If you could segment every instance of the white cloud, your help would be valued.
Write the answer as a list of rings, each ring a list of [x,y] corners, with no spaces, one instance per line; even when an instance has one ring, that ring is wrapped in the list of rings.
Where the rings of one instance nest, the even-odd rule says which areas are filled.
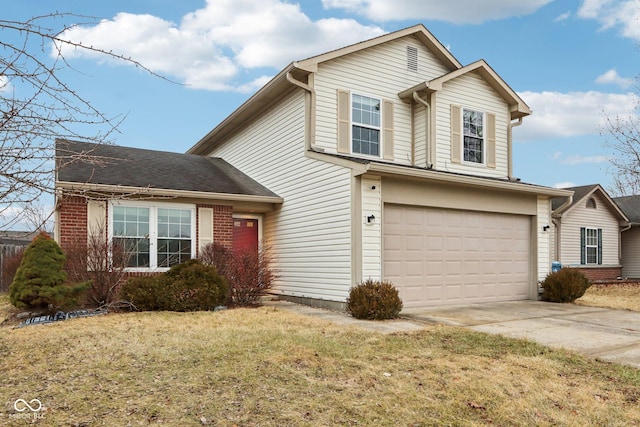
[[[633,79],[629,78],[625,78],[619,75],[615,69],[611,69],[596,78],[596,83],[603,84],[612,84],[617,85],[624,89],[630,87],[633,83]]]
[[[519,94],[526,101],[533,111],[532,115],[524,119],[523,125],[514,129],[515,139],[521,141],[547,139],[557,137],[569,137],[592,134],[597,134],[604,125],[606,117],[634,114],[638,100],[636,95],[632,93],[622,94],[612,94],[593,91],[564,93],[554,92],[523,92]]]
[[[75,27],[64,32],[60,37],[133,58],[154,72],[174,78],[197,89],[251,91],[269,79],[262,76],[251,83],[236,87],[233,82],[241,70],[268,67],[278,70],[290,62],[383,34],[383,30],[375,26],[366,26],[350,19],[324,19],[313,21],[301,11],[299,5],[279,0],[266,0],[259,2],[248,0],[208,0],[206,6],[184,16],[179,24],[146,14],[142,15],[121,13],[94,26]],[[65,47],[63,54],[68,58],[80,56],[104,59],[104,55],[95,54],[85,50]]]
[[[7,77],[2,75],[0,75],[0,93],[4,92],[8,92],[11,91],[12,87],[11,83]]]
[[[531,14],[553,0],[533,0],[523,1],[501,0],[450,0],[446,1],[438,0],[321,0],[325,9],[338,8],[363,15],[375,21],[381,22],[393,20],[440,20],[458,24],[467,23],[477,24],[487,21]]]
[[[609,160],[604,156],[584,156],[577,154],[579,155],[575,155],[569,156],[560,160],[560,163],[568,165],[590,164],[607,162]]]
[[[561,22],[566,20],[570,18],[571,16],[571,12],[569,11],[566,12],[560,15],[554,19],[554,22]]]
[[[584,0],[577,13],[580,18],[587,19],[592,19],[598,21],[601,25],[601,30],[605,30],[616,27],[620,29],[620,34],[625,37],[636,39],[640,39],[640,2],[637,0]]]
[[[575,183],[568,181],[564,181],[566,182],[560,182],[553,185],[553,188],[565,188],[574,187],[576,186]]]

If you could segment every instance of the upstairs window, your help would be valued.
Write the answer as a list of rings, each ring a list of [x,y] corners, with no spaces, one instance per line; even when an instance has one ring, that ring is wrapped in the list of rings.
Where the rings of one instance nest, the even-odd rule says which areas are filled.
[[[484,114],[481,112],[467,109],[463,109],[463,161],[468,162],[482,164],[484,163],[485,146],[484,133]]]
[[[589,198],[586,202],[586,208],[596,209],[596,202],[594,198]]]
[[[380,144],[381,102],[382,100],[360,95],[352,94],[351,110],[352,130],[352,152],[354,153],[378,157],[380,156]]]

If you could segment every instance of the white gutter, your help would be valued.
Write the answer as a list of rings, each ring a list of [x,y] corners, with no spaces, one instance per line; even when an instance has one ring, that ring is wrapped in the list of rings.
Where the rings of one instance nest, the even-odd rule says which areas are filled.
[[[62,181],[55,184],[56,188],[60,188],[80,192],[108,192],[128,195],[142,195],[164,197],[182,197],[202,199],[212,199],[230,201],[249,202],[283,204],[284,200],[280,197],[276,196],[265,196],[249,195],[226,193],[216,193],[196,191],[155,188],[126,186],[102,184],[95,184],[85,183],[81,184],[74,182],[66,182]]]
[[[523,122],[523,118],[519,117],[517,122],[509,122],[508,127],[507,140],[508,146],[507,144],[508,167],[508,180],[516,180],[512,173],[513,172],[512,161],[513,161],[512,156],[512,131],[513,127],[520,126]]]
[[[556,197],[567,197],[572,198],[573,193],[569,190],[552,188],[526,184],[517,182],[488,179],[483,179],[475,176],[459,175],[445,173],[431,170],[406,168],[401,166],[377,163],[368,163],[365,168],[365,172],[370,172],[423,179],[428,179],[433,181],[444,182],[472,187],[479,187],[493,189],[512,191]]]
[[[314,88],[296,79],[292,75],[290,70],[286,74],[286,80],[308,92],[310,96],[308,113],[305,113],[305,118],[308,122],[308,132],[306,132],[306,140],[305,144],[308,149],[319,152],[323,152],[325,150],[315,145],[315,115],[316,93]]]
[[[426,128],[425,132],[426,144],[426,168],[431,169],[433,165],[432,158],[430,139],[430,133],[431,125],[430,121],[431,115],[431,108],[430,104],[423,99],[419,97],[418,92],[414,91],[412,95],[415,101],[424,105],[426,109]]]

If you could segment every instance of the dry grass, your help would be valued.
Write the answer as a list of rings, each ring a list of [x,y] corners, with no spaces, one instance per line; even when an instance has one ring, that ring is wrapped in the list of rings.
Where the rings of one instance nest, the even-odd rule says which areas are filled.
[[[640,283],[617,283],[613,284],[603,285],[597,284],[592,286],[586,291],[585,295],[576,301],[576,304],[583,305],[636,311],[640,312]]]
[[[113,314],[18,329],[0,327],[0,369],[3,385],[0,391],[0,425],[25,425],[27,420],[19,418],[13,406],[16,399],[39,399],[46,408],[37,423],[44,426],[109,426],[160,424],[164,425],[273,426],[396,425],[405,426],[450,425],[477,426],[491,424],[505,426],[558,425],[640,425],[640,370],[594,361],[524,341],[507,339],[443,326],[429,327],[418,333],[384,335],[357,329],[347,329],[313,318],[300,316],[278,309],[264,307],[217,312]],[[7,312],[7,298],[0,296],[0,315]]]

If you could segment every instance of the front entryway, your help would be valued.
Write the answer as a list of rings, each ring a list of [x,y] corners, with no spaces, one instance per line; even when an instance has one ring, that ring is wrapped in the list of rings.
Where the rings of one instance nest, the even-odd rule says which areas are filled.
[[[259,239],[258,226],[258,219],[237,218],[233,218],[233,238],[232,243],[234,252],[255,251],[257,252]]]

